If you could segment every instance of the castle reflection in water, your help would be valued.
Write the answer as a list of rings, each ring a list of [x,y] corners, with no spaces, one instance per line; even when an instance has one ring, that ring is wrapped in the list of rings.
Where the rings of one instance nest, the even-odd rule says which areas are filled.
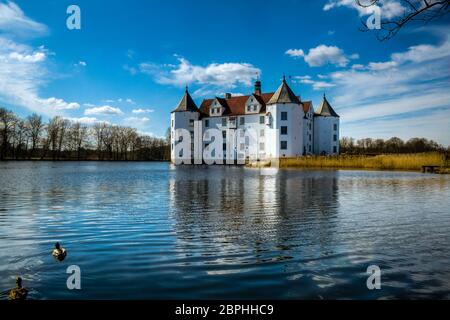
[[[303,172],[300,177],[295,171],[281,170],[273,168],[248,169],[236,167],[218,168],[213,166],[196,169],[189,167],[178,167],[172,171],[169,183],[170,193],[170,212],[174,220],[179,246],[188,252],[195,252],[206,255],[221,252],[228,257],[230,263],[235,263],[236,259],[230,259],[230,253],[235,253],[237,259],[248,263],[274,259],[292,259],[292,250],[296,250],[300,247],[308,247],[309,253],[316,246],[328,246],[333,240],[338,204],[338,193],[337,172],[319,175],[312,172]],[[316,248],[321,252],[327,248]],[[252,251],[254,256],[248,256]],[[265,252],[270,254],[257,254]]]

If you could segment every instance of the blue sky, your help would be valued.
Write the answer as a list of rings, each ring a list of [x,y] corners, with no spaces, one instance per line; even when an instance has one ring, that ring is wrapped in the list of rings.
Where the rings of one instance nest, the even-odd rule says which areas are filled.
[[[35,111],[47,117],[58,115],[90,124],[101,121],[136,127],[142,133],[163,136],[169,124],[170,111],[177,105],[186,84],[198,105],[205,98],[230,92],[234,94],[252,93],[253,82],[259,72],[265,93],[275,91],[284,72],[289,77],[292,88],[305,100],[311,100],[317,108],[324,92],[341,117],[341,136],[384,138],[396,136],[406,139],[417,136],[433,139],[445,145],[450,145],[450,17],[426,26],[418,24],[410,25],[391,40],[383,42],[377,40],[374,32],[360,33],[361,20],[369,17],[355,7],[352,0],[209,1],[205,0],[165,1],[90,1],[80,0],[0,1],[0,103],[23,117]],[[66,9],[73,3],[81,8],[81,30],[68,30],[66,26]],[[399,0],[383,0],[382,17],[396,17],[403,12]]]

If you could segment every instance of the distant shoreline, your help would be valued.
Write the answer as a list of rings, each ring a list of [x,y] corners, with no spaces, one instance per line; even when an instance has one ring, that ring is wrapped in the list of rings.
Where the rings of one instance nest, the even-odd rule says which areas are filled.
[[[362,170],[420,172],[424,171],[424,167],[434,167],[432,172],[450,174],[450,161],[449,156],[444,153],[436,152],[428,152],[424,153],[387,154],[373,155],[349,155],[345,154],[337,156],[304,156],[296,158],[284,158],[246,163],[245,167],[252,168],[258,168],[269,167],[310,170]],[[0,160],[0,163],[5,162],[91,162],[117,162],[121,163],[128,162],[161,162],[170,163],[170,160],[161,159],[141,160],[121,160],[107,159],[103,160],[97,159],[56,159],[46,158],[42,159],[36,158],[30,159],[8,159]],[[225,164],[216,166],[229,166]],[[197,165],[184,165],[188,167]]]
[[[400,171],[422,171],[424,166],[428,167],[433,165],[441,173],[450,173],[450,160],[446,158],[444,153],[434,152],[426,153],[396,154],[383,154],[370,156],[364,155],[342,155],[329,157],[325,156],[317,156],[293,158],[283,159],[279,159],[279,168],[302,168],[306,169],[310,168],[323,169],[354,169],[391,171],[395,170]]]

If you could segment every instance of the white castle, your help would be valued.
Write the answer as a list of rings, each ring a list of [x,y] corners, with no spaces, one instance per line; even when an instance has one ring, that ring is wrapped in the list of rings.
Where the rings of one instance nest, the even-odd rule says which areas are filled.
[[[267,93],[262,93],[260,80],[255,81],[254,93],[243,96],[234,96],[227,94],[222,98],[205,99],[198,108],[189,93],[187,87],[183,97],[178,105],[171,113],[171,159],[173,163],[180,163],[179,159],[185,159],[184,163],[191,163],[191,159],[197,159],[196,164],[204,163],[208,155],[215,159],[214,163],[222,164],[228,156],[231,160],[227,164],[236,163],[234,159],[254,160],[258,161],[266,159],[275,160],[282,158],[297,157],[308,155],[339,155],[339,117],[324,96],[319,108],[315,112],[311,101],[304,101],[291,90],[284,77],[282,83],[275,92]],[[215,140],[215,148],[210,148]]]

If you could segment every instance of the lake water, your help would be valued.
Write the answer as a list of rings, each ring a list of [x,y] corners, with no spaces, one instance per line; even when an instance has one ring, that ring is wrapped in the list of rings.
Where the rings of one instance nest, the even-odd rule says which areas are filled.
[[[0,289],[4,300],[6,290],[14,286],[15,277],[21,275],[32,299],[145,299],[246,298],[309,299],[450,298],[450,175],[436,175],[405,172],[279,170],[275,169],[250,169],[239,167],[174,167],[167,163],[75,162],[0,162]],[[366,268],[377,264],[381,269],[381,290],[368,290]],[[77,264],[81,270],[81,290],[68,290],[66,268]],[[69,252],[64,262],[56,262],[50,254],[55,241],[60,241]]]

